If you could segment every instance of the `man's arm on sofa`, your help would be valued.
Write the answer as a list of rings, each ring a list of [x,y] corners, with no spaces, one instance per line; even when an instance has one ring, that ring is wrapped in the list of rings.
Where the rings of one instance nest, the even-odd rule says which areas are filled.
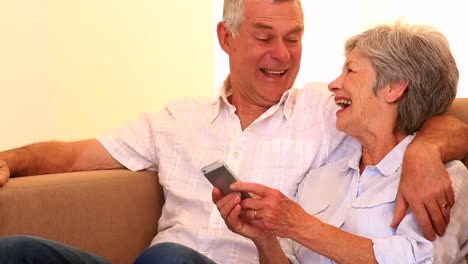
[[[73,142],[58,142],[54,141],[37,143],[3,152],[0,152],[0,161],[4,161],[0,165],[0,187],[4,185],[10,176],[24,176],[79,171],[105,169],[124,168],[119,162],[112,157],[97,139],[90,139],[86,140]]]

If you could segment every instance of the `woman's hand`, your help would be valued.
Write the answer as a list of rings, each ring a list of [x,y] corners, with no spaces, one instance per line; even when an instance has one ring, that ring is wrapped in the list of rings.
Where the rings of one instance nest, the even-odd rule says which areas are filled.
[[[277,236],[284,237],[293,237],[300,233],[309,215],[303,210],[303,208],[279,191],[256,183],[236,182],[231,185],[231,190],[238,192],[248,192],[256,196],[252,199],[245,199],[241,201],[242,209],[246,210],[246,217],[254,227],[271,233]]]
[[[212,194],[212,200],[216,205],[218,209],[228,228],[233,232],[241,235],[255,241],[259,241],[268,239],[272,236],[267,232],[260,228],[253,225],[252,221],[246,218],[244,209],[243,211],[240,204],[241,202],[241,194],[238,192],[234,192],[227,195],[223,197],[221,192],[218,188],[214,188]]]

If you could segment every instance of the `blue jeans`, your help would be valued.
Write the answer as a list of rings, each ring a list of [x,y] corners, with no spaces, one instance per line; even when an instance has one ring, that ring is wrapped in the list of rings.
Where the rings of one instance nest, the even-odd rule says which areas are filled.
[[[111,262],[101,257],[74,247],[61,243],[41,238],[22,235],[14,235],[0,238],[0,262],[3,264],[110,264]]]
[[[197,264],[216,264],[215,262],[194,250],[188,247],[179,244],[173,243],[161,243],[153,246],[144,250],[136,260],[134,264]]]
[[[110,264],[111,262],[99,256],[65,244],[45,239],[36,237],[21,235],[14,235],[0,238],[0,263],[3,264]],[[160,243],[144,250],[134,263],[137,264],[155,264],[159,263],[164,264],[216,264],[216,263],[194,250],[185,246],[174,243]]]

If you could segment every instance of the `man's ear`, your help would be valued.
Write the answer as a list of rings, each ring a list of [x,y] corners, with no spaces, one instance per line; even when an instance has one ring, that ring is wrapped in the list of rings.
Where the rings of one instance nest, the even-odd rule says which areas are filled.
[[[224,23],[225,22],[219,22],[217,26],[217,34],[219,43],[222,49],[229,55],[230,55],[232,50],[231,46],[232,38],[232,34],[226,27]]]
[[[390,83],[388,88],[386,88],[385,97],[387,103],[392,103],[397,102],[400,100],[407,88],[409,83],[408,81],[396,80],[398,81],[393,81]]]

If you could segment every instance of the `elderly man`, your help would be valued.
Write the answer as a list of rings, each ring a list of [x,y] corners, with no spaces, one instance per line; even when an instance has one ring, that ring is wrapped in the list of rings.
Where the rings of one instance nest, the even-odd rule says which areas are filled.
[[[258,259],[255,247],[251,241],[228,230],[211,199],[212,187],[200,172],[201,168],[216,160],[223,159],[243,181],[251,181],[277,188],[291,198],[296,194],[298,185],[309,169],[316,168],[353,152],[357,147],[356,142],[334,128],[334,102],[329,94],[321,91],[291,89],[299,69],[302,51],[303,13],[299,0],[225,0],[224,21],[219,24],[217,30],[220,45],[229,55],[231,72],[215,101],[187,99],[170,103],[162,112],[141,114],[140,118],[101,138],[68,143],[62,142],[39,143],[0,154],[0,159],[6,162],[3,168],[3,184],[8,178],[5,165],[9,167],[11,175],[21,175],[124,167],[134,170],[158,170],[160,183],[165,191],[165,203],[158,227],[158,233],[151,246],[141,254],[135,263],[257,263]],[[400,195],[407,200],[414,211],[419,215],[420,223],[429,237],[435,237],[430,218],[438,233],[443,233],[446,226],[444,218],[450,215],[450,209],[440,211],[435,200],[441,196],[453,205],[454,201],[450,180],[440,158],[451,159],[462,158],[467,152],[468,128],[454,119],[446,117],[430,120],[409,149]],[[38,238],[15,236],[0,240],[0,259],[39,259],[47,263],[106,263],[104,259],[65,245]],[[432,155],[433,175],[418,175],[422,150]],[[449,137],[457,142],[441,142],[439,134],[464,135]],[[399,206],[398,221],[406,209],[404,202]]]

